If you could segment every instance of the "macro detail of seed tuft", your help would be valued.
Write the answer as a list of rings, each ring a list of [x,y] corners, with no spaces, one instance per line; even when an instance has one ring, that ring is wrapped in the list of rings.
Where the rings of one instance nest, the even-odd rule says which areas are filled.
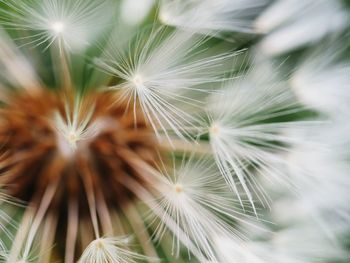
[[[22,93],[13,93],[8,102],[0,111],[0,137],[2,162],[0,183],[5,186],[9,195],[27,201],[37,209],[49,185],[56,185],[56,190],[52,197],[49,209],[60,211],[61,216],[66,216],[66,212],[69,202],[76,202],[78,206],[79,216],[85,217],[89,215],[89,198],[93,195],[97,203],[104,203],[106,207],[117,209],[133,196],[123,185],[125,177],[131,177],[136,180],[142,181],[141,177],[138,172],[132,169],[130,158],[138,158],[152,166],[156,164],[158,145],[142,114],[137,110],[126,111],[126,105],[113,103],[110,94],[98,93],[85,95],[76,107],[72,99],[67,99],[73,103],[67,105],[65,96],[60,93],[47,91],[36,94]]]
[[[147,262],[178,263],[301,263],[350,262],[350,214],[349,145],[350,124],[347,120],[350,103],[350,66],[346,32],[349,28],[350,0],[273,0],[0,0],[0,263],[143,263]]]

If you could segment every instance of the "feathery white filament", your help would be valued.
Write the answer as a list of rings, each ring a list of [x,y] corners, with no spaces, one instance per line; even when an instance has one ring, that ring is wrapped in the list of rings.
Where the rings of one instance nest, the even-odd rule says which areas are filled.
[[[125,22],[130,25],[136,25],[140,23],[144,20],[151,10],[153,6],[155,1],[153,0],[123,0],[121,6],[121,16],[124,22]]]
[[[1,69],[0,76],[4,78],[8,81],[14,86],[33,91],[39,87],[40,83],[36,74],[34,71],[33,67],[30,63],[19,51],[13,42],[6,33],[5,31],[0,28],[0,65]],[[7,93],[5,89],[1,89],[2,97]],[[19,71],[22,74],[18,74]]]
[[[239,188],[243,189],[253,208],[255,208],[252,192],[264,203],[268,202],[264,191],[256,182],[254,171],[259,170],[263,175],[280,182],[287,178],[277,169],[283,161],[276,152],[281,151],[287,151],[286,146],[296,141],[291,137],[285,136],[284,131],[295,128],[301,127],[304,123],[290,122],[281,122],[272,121],[275,117],[286,115],[298,111],[296,99],[288,88],[276,82],[270,82],[266,76],[266,72],[255,69],[243,79],[238,79],[227,83],[220,94],[212,94],[209,101],[209,121],[208,130],[211,147],[217,164],[225,180],[239,197]],[[275,144],[281,142],[282,145]]]
[[[330,237],[336,240],[336,236],[340,233],[346,232],[350,222],[350,215],[348,190],[350,186],[350,182],[348,175],[349,165],[347,161],[348,153],[344,153],[343,148],[349,144],[348,136],[343,136],[349,133],[349,125],[340,118],[341,123],[325,123],[316,127],[315,131],[306,136],[304,135],[306,143],[296,149],[288,155],[288,162],[290,175],[297,186],[298,192],[298,198],[295,202],[295,205],[308,212]]]
[[[93,263],[91,262],[98,263],[134,263],[139,262],[136,260],[145,260],[146,257],[131,251],[129,251],[126,247],[128,243],[128,239],[125,238],[107,237],[105,238],[99,238],[91,242],[85,250],[82,255],[78,262],[81,263]]]
[[[55,121],[54,125],[58,132],[58,141],[59,147],[61,151],[64,155],[69,155],[73,153],[77,148],[78,142],[92,138],[96,133],[95,124],[91,123],[91,119],[93,112],[94,108],[93,107],[86,112],[83,112],[79,103],[76,103],[72,112],[67,104],[65,110],[65,117],[63,117],[58,111],[55,115]]]
[[[256,24],[257,31],[265,33],[270,32],[259,45],[266,54],[273,55],[278,55],[305,45],[308,45],[318,41],[329,34],[343,30],[349,22],[349,18],[348,13],[342,2],[338,0],[331,1],[325,0],[320,0],[316,1],[312,0],[299,1],[289,0],[280,0],[275,2],[257,19]]]
[[[258,255],[257,250],[263,246],[259,244],[250,244],[247,242],[238,241],[233,238],[229,237],[220,236],[216,237],[214,242],[220,262],[221,263],[269,263]]]
[[[101,31],[106,24],[106,22],[112,13],[113,5],[112,1],[94,0],[78,0],[74,1],[62,0],[30,0],[26,1],[6,0],[0,0],[0,2],[7,6],[9,10],[6,8],[0,9],[0,23],[6,28],[28,31],[30,32],[22,39],[29,44],[39,45],[43,44],[48,47],[55,42],[60,45],[60,48],[75,50],[86,47]]]
[[[345,253],[344,251],[330,242],[324,235],[320,234],[320,230],[306,222],[296,226],[281,230],[276,232],[269,240],[244,242],[237,244],[236,240],[225,237],[216,241],[216,248],[219,255],[219,263],[279,263],[281,262],[286,263],[311,263],[326,262],[333,258],[344,259]]]
[[[350,63],[341,60],[341,50],[337,44],[330,48],[324,46],[317,49],[305,57],[297,67],[297,69],[291,77],[290,83],[296,94],[302,102],[306,105],[335,116],[339,114],[339,112],[348,112],[350,99],[350,90],[349,86],[350,80]]]
[[[242,32],[249,33],[253,32],[252,22],[261,9],[267,4],[266,0],[259,1],[255,0],[218,0],[214,1],[210,0],[181,0],[177,1],[163,0],[160,8],[159,19],[165,24],[180,27],[195,32],[217,36],[224,32]]]
[[[219,234],[230,236],[235,236],[242,237],[238,230],[226,223],[230,220],[235,220],[240,223],[245,224],[249,224],[247,215],[243,216],[236,207],[236,201],[233,199],[229,189],[223,180],[215,166],[203,159],[201,160],[195,160],[183,161],[179,169],[174,169],[175,174],[168,174],[167,178],[154,187],[159,192],[158,209],[163,210],[163,214],[160,223],[157,227],[156,232],[157,240],[163,236],[166,226],[169,226],[173,220],[176,224],[175,229],[172,229],[174,235],[173,248],[173,253],[179,256],[180,242],[188,242],[193,243],[202,254],[202,258],[205,258],[211,262],[218,262],[216,252],[213,246],[213,237]],[[227,222],[224,218],[227,218]]]
[[[189,33],[177,31],[166,36],[163,29],[155,30],[148,35],[142,35],[128,44],[129,48],[118,46],[119,42],[112,39],[109,47],[102,58],[96,62],[103,71],[125,81],[111,88],[117,90],[121,93],[121,100],[127,101],[128,105],[133,104],[134,109],[137,103],[159,137],[162,131],[170,140],[170,132],[182,138],[189,137],[188,130],[193,129],[197,119],[190,113],[197,110],[203,102],[201,98],[210,92],[206,89],[197,86],[202,84],[219,81],[224,72],[222,66],[238,53],[233,52],[203,57],[204,51],[195,53],[201,46],[204,40]]]
[[[20,257],[14,261],[11,260],[9,255],[7,251],[0,251],[0,256],[1,262],[6,262],[23,263],[28,263],[35,262],[36,259],[37,261],[37,257],[33,256],[31,256],[27,258]]]

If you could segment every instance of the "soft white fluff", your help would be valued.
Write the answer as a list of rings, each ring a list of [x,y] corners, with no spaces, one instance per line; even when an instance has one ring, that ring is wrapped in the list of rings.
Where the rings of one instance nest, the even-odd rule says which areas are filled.
[[[193,130],[197,120],[193,113],[203,106],[203,96],[209,92],[207,88],[199,85],[218,81],[223,78],[223,65],[231,60],[238,53],[230,52],[211,55],[210,50],[203,49],[203,38],[182,31],[166,32],[163,27],[138,36],[124,45],[117,39],[111,39],[110,44],[102,57],[95,62],[104,71],[122,80],[123,81],[110,88],[121,93],[121,100],[127,101],[130,110],[134,110],[138,103],[149,122],[159,137],[164,134],[169,140],[172,133],[181,138],[189,137],[189,130]]]
[[[350,100],[350,90],[349,86],[350,80],[350,63],[341,59],[341,49],[338,48],[341,43],[331,43],[331,48],[322,46],[309,54],[296,66],[296,70],[292,76],[291,75],[290,83],[297,95],[304,104],[313,108],[335,116],[339,114],[339,112],[346,112],[349,110]]]
[[[267,4],[267,0],[218,0],[214,1],[210,0],[180,0],[176,1],[166,0],[162,0],[160,8],[159,17],[161,21],[166,24],[182,28],[204,34],[219,36],[225,32],[237,32],[252,33],[253,31],[252,22],[262,8]]]
[[[22,38],[24,42],[31,45],[43,45],[48,47],[55,42],[62,48],[74,50],[86,47],[101,31],[105,27],[113,9],[110,1],[97,0],[77,0],[73,1],[63,0],[29,0],[25,1],[7,0],[0,1],[10,9],[0,9],[1,23],[4,27],[11,29],[18,29],[31,32]]]
[[[301,110],[295,97],[286,84],[271,77],[268,65],[265,69],[264,64],[260,64],[244,77],[226,83],[220,93],[211,95],[208,105],[208,128],[210,143],[214,157],[219,168],[226,181],[239,197],[239,188],[243,189],[251,204],[254,208],[254,195],[264,204],[267,198],[264,189],[256,182],[254,171],[259,170],[262,176],[266,177],[270,180],[284,184],[288,183],[288,179],[278,168],[283,161],[278,154],[288,151],[291,144],[297,143],[297,140],[284,132],[293,129],[299,129],[307,126],[307,122],[281,121],[277,119]]]
[[[293,0],[279,0],[274,3],[260,16],[256,22],[256,30],[265,33],[269,33],[260,44],[262,50],[267,54],[276,55],[292,50],[301,46],[312,44],[318,41],[329,34],[339,32],[345,28],[349,21],[348,13],[342,2],[338,0],[316,0],[305,0],[301,1]]]

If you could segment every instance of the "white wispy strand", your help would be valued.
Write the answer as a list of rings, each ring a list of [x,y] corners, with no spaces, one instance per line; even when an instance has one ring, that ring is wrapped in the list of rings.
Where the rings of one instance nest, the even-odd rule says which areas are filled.
[[[269,34],[264,38],[260,44],[261,48],[266,54],[277,55],[307,44],[312,44],[318,41],[327,35],[333,33],[343,30],[349,22],[349,16],[347,11],[342,2],[338,0],[331,1],[327,0],[320,0],[316,1],[312,0],[299,1],[291,0],[280,0],[271,5],[256,21],[256,29],[261,32]]]
[[[304,122],[280,122],[272,119],[294,113],[299,111],[297,100],[286,84],[275,79],[269,79],[271,72],[265,71],[263,65],[253,69],[245,77],[231,81],[225,84],[221,94],[214,94],[209,98],[208,109],[208,116],[209,120],[208,129],[211,147],[217,164],[226,181],[239,197],[239,188],[242,187],[253,207],[255,207],[252,192],[252,190],[262,203],[267,203],[266,195],[255,179],[254,170],[259,170],[261,175],[275,181],[285,183],[286,176],[277,169],[283,161],[278,152],[288,151],[288,146],[297,142],[294,138],[285,133],[290,129],[303,127]]]
[[[257,249],[259,245],[258,244],[254,245],[246,243],[227,237],[217,237],[215,240],[215,246],[217,250],[217,253],[221,263],[267,263],[261,258],[260,258],[258,254],[255,254]]]
[[[91,262],[98,263],[135,263],[140,261],[138,260],[146,260],[146,257],[131,251],[127,247],[129,240],[128,238],[106,237],[104,238],[99,238],[91,242],[85,250],[82,255],[78,262],[79,263],[93,263]]]
[[[309,212],[314,219],[320,226],[326,234],[335,240],[344,233],[349,232],[350,218],[350,210],[347,204],[350,202],[348,191],[350,187],[350,182],[348,174],[349,168],[347,151],[350,142],[347,135],[350,129],[348,124],[337,123],[333,121],[320,126],[306,137],[304,145],[300,146],[288,155],[288,162],[290,175],[297,186],[298,194],[298,206]]]
[[[104,71],[123,81],[110,89],[121,92],[121,99],[127,102],[131,111],[138,104],[159,138],[162,132],[170,141],[169,132],[183,138],[187,137],[188,133],[187,129],[192,128],[197,121],[192,113],[203,103],[202,97],[210,91],[197,85],[219,81],[225,72],[223,68],[224,63],[228,63],[237,53],[232,52],[210,55],[203,50],[198,52],[203,43],[203,39],[186,32],[178,31],[168,34],[162,29],[154,30],[149,35],[143,34],[129,44],[129,48],[118,46],[120,42],[110,41],[110,46],[105,52],[103,57],[97,60],[97,65]]]
[[[101,33],[107,22],[113,8],[112,2],[100,0],[77,0],[73,1],[63,0],[29,0],[25,1],[7,0],[0,1],[10,9],[2,8],[0,12],[1,17],[0,22],[4,27],[11,29],[29,31],[23,38],[27,44],[34,45],[45,45],[48,47],[55,42],[62,48],[73,50],[84,48]]]
[[[237,245],[236,240],[232,240],[225,238],[217,240],[217,247],[220,257],[220,263],[293,263],[319,263],[326,262],[333,259],[344,259],[344,250],[330,242],[320,229],[316,227],[310,222],[303,222],[292,225],[282,230],[277,230],[271,235],[262,236],[263,239],[259,241],[250,241]]]
[[[96,123],[91,123],[92,119],[91,119],[94,109],[93,104],[90,109],[83,108],[79,100],[74,104],[73,109],[67,104],[65,106],[65,116],[63,116],[58,112],[55,113],[53,125],[57,132],[58,143],[60,151],[66,156],[71,156],[77,148],[77,144],[84,140],[92,139],[91,138],[98,133],[98,127]]]
[[[177,257],[180,252],[180,243],[193,243],[201,255],[199,259],[204,259],[214,262],[219,262],[213,242],[213,238],[218,235],[236,237],[243,240],[244,236],[240,232],[228,223],[233,220],[240,223],[254,227],[248,219],[248,216],[240,212],[230,190],[221,176],[215,165],[204,159],[194,160],[183,161],[180,168],[175,168],[170,173],[166,173],[166,177],[158,184],[154,186],[158,193],[157,206],[153,210],[163,211],[160,217],[160,221],[155,230],[155,238],[161,239],[169,225],[173,222],[177,223],[172,231],[174,236],[173,243],[173,252]],[[188,251],[193,252],[189,246]]]
[[[350,90],[349,86],[350,80],[350,63],[340,59],[341,57],[339,46],[342,43],[331,43],[332,48],[319,48],[315,51],[309,54],[297,65],[296,70],[292,76],[291,75],[290,83],[297,95],[304,104],[329,114],[336,115],[340,112],[347,112],[350,104]]]
[[[18,223],[14,217],[10,216],[13,208],[18,208],[23,206],[24,202],[7,194],[0,185],[0,244],[0,259],[7,259],[9,254],[9,246],[8,241],[12,242],[14,239],[14,231],[19,230]],[[5,153],[4,156],[1,156],[0,167],[2,169],[7,166],[6,161],[7,161]]]
[[[0,26],[0,77],[4,79],[5,81],[0,81],[0,83],[6,81],[12,85],[17,88],[18,87],[32,91],[40,86],[40,84],[34,71],[32,66],[28,60],[24,58],[24,57],[15,46],[15,45],[9,37]],[[3,99],[3,97],[6,92],[5,90],[1,89],[1,95],[0,99]],[[19,71],[22,74],[18,74]]]
[[[5,256],[7,251],[7,247],[3,241],[4,238],[11,240],[13,239],[13,235],[10,229],[9,230],[9,226],[15,229],[16,227],[14,220],[6,213],[5,206],[7,204],[14,204],[14,202],[12,202],[10,197],[5,194],[1,192],[0,193],[0,234],[1,232],[0,241],[0,258]]]
[[[299,165],[297,170],[292,170],[300,174],[293,176],[301,176],[296,185],[300,186],[298,193],[296,194],[283,187],[271,185],[268,181],[263,182],[276,197],[270,211],[266,211],[274,224],[264,226],[269,228],[273,226],[278,226],[278,229],[274,228],[270,231],[261,232],[251,231],[249,235],[249,240],[241,242],[227,237],[218,237],[216,240],[216,247],[221,263],[229,263],[233,262],[242,263],[311,263],[316,263],[327,262],[330,260],[343,260],[347,258],[348,254],[337,241],[327,232],[322,223],[328,222],[320,220],[321,212],[318,200],[311,198],[314,194],[310,194],[311,184],[307,183],[303,188],[303,182],[312,181],[310,177],[317,177],[317,174],[309,175]],[[322,187],[317,190],[316,189],[322,185],[315,180],[315,190],[319,193],[324,190],[323,196],[332,199],[334,198],[327,188]],[[296,165],[307,164],[308,167],[317,166],[319,163],[310,162],[312,157],[310,155],[306,160]],[[337,229],[347,233],[348,229],[339,227],[340,220],[333,220],[333,230]],[[306,153],[302,150],[293,152],[293,156],[298,157],[301,161],[304,157]],[[334,217],[333,213],[336,209],[325,210],[329,217]],[[327,166],[327,160],[324,166],[320,167],[320,171]],[[297,162],[291,162],[291,166],[295,166]],[[317,148],[311,155],[322,148]],[[317,207],[312,207],[313,201],[317,201],[313,204]],[[300,179],[305,176],[309,179]],[[335,181],[329,178],[328,182]],[[305,205],[305,202],[311,206]],[[314,198],[318,195],[315,193]],[[327,203],[331,204],[332,200]]]
[[[160,7],[159,18],[163,23],[174,26],[179,27],[196,32],[208,35],[220,36],[220,33],[229,32],[237,32],[252,33],[253,31],[252,22],[262,8],[266,5],[268,1],[262,0],[218,0],[214,1],[210,0],[181,0],[175,1],[167,0],[163,0]]]
[[[34,262],[36,262],[34,261],[38,259],[35,257],[33,258],[21,258],[17,259],[14,263],[30,263]],[[4,260],[4,262],[12,262],[9,257],[8,255],[4,254],[5,255],[0,255],[0,258]]]
[[[120,10],[121,14],[121,16],[124,22],[131,25],[136,25],[140,23],[144,20],[151,10],[153,6],[155,1],[153,0],[123,0],[122,3]]]

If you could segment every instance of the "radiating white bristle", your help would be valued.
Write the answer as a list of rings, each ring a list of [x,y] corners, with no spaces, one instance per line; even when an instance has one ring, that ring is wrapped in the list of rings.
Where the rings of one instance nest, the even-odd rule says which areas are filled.
[[[128,244],[128,239],[125,238],[107,237],[105,238],[99,238],[91,242],[85,250],[82,255],[78,262],[81,263],[93,263],[91,262],[98,263],[135,263],[140,261],[138,260],[146,260],[147,258],[141,255],[131,251],[126,248]]]
[[[324,0],[317,1],[311,0],[300,1],[288,0],[279,0],[266,10],[256,21],[255,26],[259,32],[269,33],[259,44],[262,51],[269,55],[279,55],[306,45],[310,45],[320,40],[330,34],[335,34],[344,29],[349,22],[349,18],[348,13],[342,2],[337,0],[332,1]]]
[[[262,0],[218,0],[214,1],[210,0],[185,0],[173,1],[165,0],[161,2],[159,16],[160,21],[165,24],[178,27],[207,35],[219,36],[223,33],[228,32],[236,32],[253,33],[253,28],[252,24],[255,17],[259,12],[266,5],[268,1]]]
[[[191,243],[197,250],[188,246],[190,251],[198,257],[199,252],[202,258],[214,262],[219,262],[217,256],[217,251],[215,251],[213,238],[218,235],[237,237],[237,239],[243,238],[243,234],[239,231],[239,225],[245,225],[255,229],[255,226],[249,220],[248,212],[246,216],[237,209],[238,202],[232,195],[230,190],[221,176],[219,171],[212,163],[204,159],[193,160],[184,161],[176,168],[168,174],[164,171],[167,177],[162,183],[155,185],[155,189],[158,193],[157,208],[162,210],[161,216],[161,220],[156,230],[156,238],[161,239],[164,233],[165,227],[169,227],[174,221],[176,223],[175,227],[171,230],[174,235],[173,248],[172,250],[175,256],[179,256],[181,243]],[[234,220],[239,223],[236,227],[229,225],[230,220]]]
[[[133,110],[138,103],[145,116],[159,137],[164,134],[170,141],[170,135],[175,135],[181,138],[190,137],[188,130],[193,130],[195,123],[199,122],[192,113],[198,110],[203,102],[201,98],[210,92],[205,88],[197,87],[197,85],[220,81],[224,73],[223,64],[228,63],[237,53],[233,52],[204,56],[206,53],[210,54],[207,50],[197,51],[202,47],[203,39],[187,32],[177,31],[166,35],[163,28],[153,31],[148,35],[141,35],[122,46],[117,40],[110,39],[110,44],[105,53],[97,62],[97,66],[107,73],[124,81],[110,89],[121,92],[121,100],[128,102],[129,110]],[[143,49],[139,48],[143,44]],[[130,58],[129,54],[133,54]]]
[[[259,64],[259,68],[254,69],[245,76],[226,83],[220,93],[211,95],[208,104],[208,126],[209,140],[215,160],[223,176],[234,192],[239,196],[239,188],[242,187],[252,206],[255,207],[255,201],[266,202],[267,197],[264,190],[256,181],[255,171],[261,172],[263,176],[280,183],[287,182],[285,175],[279,169],[283,161],[280,154],[289,150],[289,146],[297,142],[292,136],[288,136],[283,132],[308,126],[305,122],[274,121],[273,118],[284,116],[300,110],[297,99],[284,83],[274,78],[271,72],[263,70],[264,66]],[[286,146],[276,145],[277,141]]]
[[[336,50],[339,43],[335,43],[333,47],[322,47],[313,51],[306,55],[304,59],[298,64],[296,70],[292,75],[290,79],[290,84],[301,101],[308,106],[328,114],[337,115],[341,112],[347,112],[350,104],[350,90],[349,86],[350,80],[350,63],[341,59],[340,50]]]
[[[1,9],[0,12],[2,19],[0,23],[6,28],[19,30],[23,30],[29,32],[22,40],[29,45],[43,45],[47,47],[55,43],[62,48],[75,51],[87,47],[104,29],[107,25],[109,19],[113,13],[113,3],[110,1],[97,0],[97,1],[88,0],[84,1],[80,0],[75,1],[61,0],[18,1],[12,0],[7,1],[0,1],[10,9],[15,9],[9,12],[7,9]]]

